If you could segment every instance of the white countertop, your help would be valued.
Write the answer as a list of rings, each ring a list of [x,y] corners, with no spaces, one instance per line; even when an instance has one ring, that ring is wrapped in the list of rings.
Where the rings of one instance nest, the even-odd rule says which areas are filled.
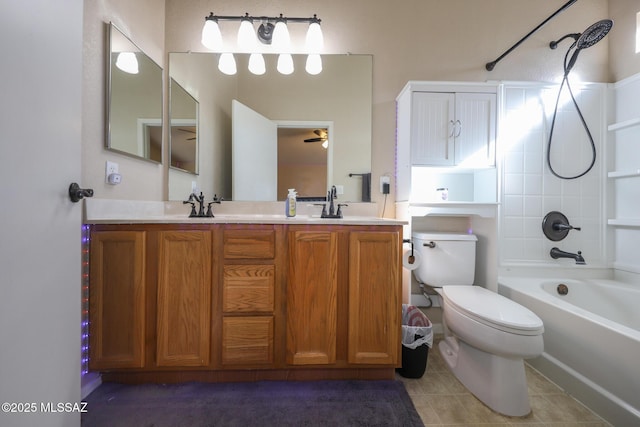
[[[191,207],[180,202],[168,202],[102,199],[85,199],[84,222],[88,224],[141,224],[146,223],[165,224],[214,224],[218,223],[227,224],[296,224],[339,225],[406,225],[406,221],[376,217],[373,211],[378,208],[375,203],[349,203],[343,210],[343,218],[339,219],[320,218],[321,207],[303,202],[298,202],[298,213],[295,217],[287,218],[284,213],[284,202],[236,202],[226,201],[212,206],[214,217],[189,217]]]

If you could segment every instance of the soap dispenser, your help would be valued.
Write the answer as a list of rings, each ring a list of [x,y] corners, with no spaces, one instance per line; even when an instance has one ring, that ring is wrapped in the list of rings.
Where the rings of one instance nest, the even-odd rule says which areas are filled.
[[[295,217],[296,215],[296,198],[297,194],[295,190],[296,189],[288,189],[288,195],[287,195],[285,211],[286,217]]]

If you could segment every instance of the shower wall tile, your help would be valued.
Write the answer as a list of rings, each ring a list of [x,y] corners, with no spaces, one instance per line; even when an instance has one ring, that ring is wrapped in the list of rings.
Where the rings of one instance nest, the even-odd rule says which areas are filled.
[[[519,217],[523,217],[524,212],[523,211],[523,197],[518,195],[519,196],[504,196],[503,200],[504,214],[507,217],[514,216]]]
[[[524,191],[524,186],[525,178],[523,174],[515,173],[508,173],[510,174],[505,174],[503,186],[505,195],[522,195]]]
[[[524,176],[524,193],[532,195],[543,195],[543,187],[542,182],[543,182],[541,174],[528,174]]]
[[[540,218],[543,216],[542,207],[542,196],[531,196],[525,195],[524,200],[524,208],[523,215],[526,219],[526,217],[533,217]]]
[[[601,225],[604,220],[602,207],[603,170],[599,156],[593,170],[583,177],[572,180],[563,180],[553,175],[548,169],[546,162],[547,141],[558,87],[514,83],[505,88],[504,110],[501,114],[500,135],[510,135],[509,144],[503,148],[501,205],[499,214],[500,228],[500,260],[503,265],[513,263],[539,265],[558,263],[549,257],[549,251],[553,245],[572,252],[589,249],[590,258],[594,264],[604,263],[603,254],[604,238]],[[579,174],[591,160],[590,144],[573,105],[565,94],[557,116],[552,149],[552,166],[563,175]],[[571,85],[593,135],[600,136],[605,125],[603,121],[604,92],[603,85]],[[563,212],[576,227],[585,224],[582,232],[574,231],[562,242],[552,242],[545,237],[542,231],[542,221],[546,213],[554,210]],[[597,152],[601,155],[602,145],[599,137],[596,141]]]

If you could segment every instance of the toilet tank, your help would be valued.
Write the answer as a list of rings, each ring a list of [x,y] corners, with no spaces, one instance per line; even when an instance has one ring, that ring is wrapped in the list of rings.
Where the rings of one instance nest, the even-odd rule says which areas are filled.
[[[415,252],[419,252],[419,266],[413,271],[418,281],[432,287],[473,285],[475,270],[475,259],[477,236],[470,234],[462,234],[427,232],[413,232],[412,237]]]

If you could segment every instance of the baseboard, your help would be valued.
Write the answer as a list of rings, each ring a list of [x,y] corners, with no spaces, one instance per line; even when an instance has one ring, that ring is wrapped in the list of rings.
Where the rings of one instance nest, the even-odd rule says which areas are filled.
[[[568,366],[545,352],[539,357],[527,360],[527,363],[537,370],[547,378],[608,422],[615,426],[621,426],[640,425],[640,412]]]
[[[82,379],[81,392],[81,399],[84,399],[92,392],[102,384],[102,379],[99,373],[89,373],[84,375]]]

